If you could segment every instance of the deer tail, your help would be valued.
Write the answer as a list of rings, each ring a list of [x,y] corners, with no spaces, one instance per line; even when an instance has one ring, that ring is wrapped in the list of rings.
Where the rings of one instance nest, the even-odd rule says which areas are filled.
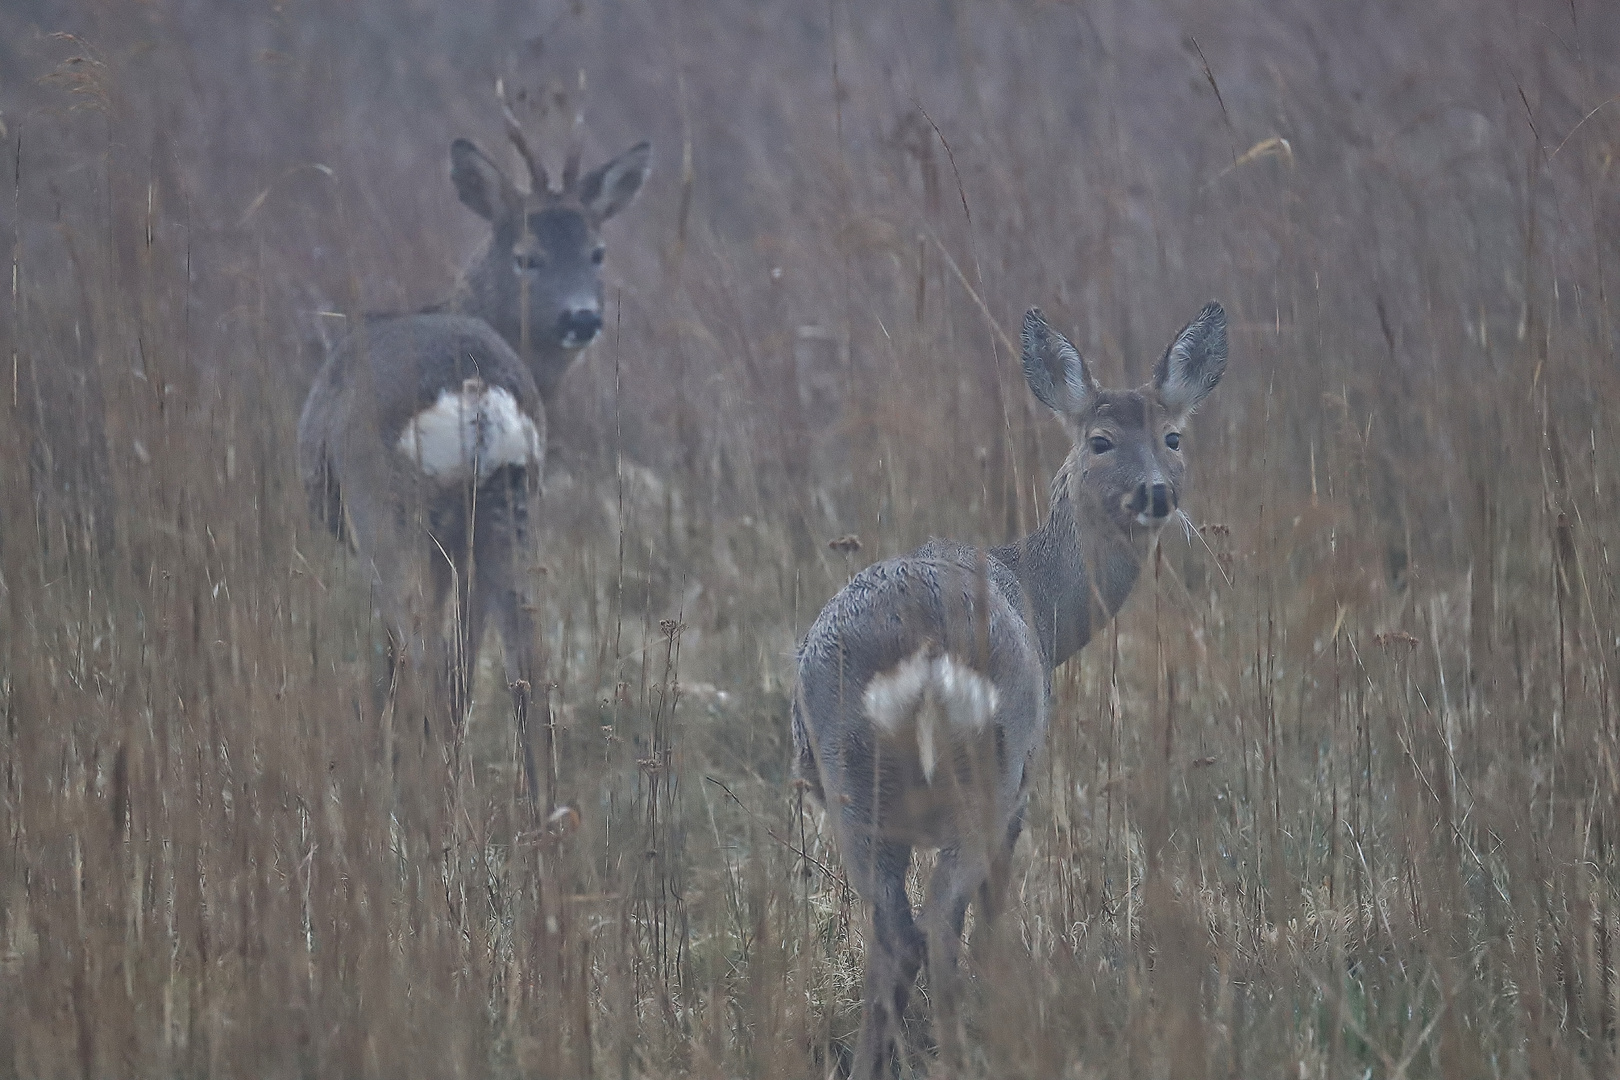
[[[963,662],[926,645],[911,656],[870,680],[863,694],[863,703],[867,716],[882,735],[893,740],[914,736],[924,778],[931,782],[943,749],[940,744],[982,732],[996,709],[998,694],[990,679]]]

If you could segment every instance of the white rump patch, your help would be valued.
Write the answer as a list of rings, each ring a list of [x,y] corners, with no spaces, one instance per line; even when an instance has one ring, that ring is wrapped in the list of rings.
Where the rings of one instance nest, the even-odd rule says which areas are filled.
[[[871,679],[862,695],[865,712],[879,731],[888,736],[900,736],[909,727],[915,726],[919,757],[925,778],[931,782],[938,756],[939,727],[944,723],[946,740],[959,733],[977,733],[984,729],[997,706],[998,694],[994,684],[983,675],[947,654],[932,656],[927,645],[888,671]]]
[[[510,391],[501,387],[490,387],[477,377],[466,379],[459,390],[443,389],[434,404],[408,421],[397,443],[398,450],[413,461],[430,477],[447,481],[475,480],[481,484],[506,464],[530,466],[541,461],[541,441],[534,421],[522,412]]]

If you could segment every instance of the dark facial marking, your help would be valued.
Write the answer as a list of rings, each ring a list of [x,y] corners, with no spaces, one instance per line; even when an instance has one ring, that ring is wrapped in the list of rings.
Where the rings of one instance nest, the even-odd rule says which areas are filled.
[[[528,217],[529,232],[539,244],[556,259],[564,259],[576,253],[584,254],[591,239],[589,229],[583,215],[576,210],[561,208],[551,208],[532,213]]]

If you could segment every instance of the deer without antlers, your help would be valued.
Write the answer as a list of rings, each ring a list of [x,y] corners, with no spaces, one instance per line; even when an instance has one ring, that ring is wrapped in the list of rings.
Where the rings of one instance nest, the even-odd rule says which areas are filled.
[[[801,647],[792,716],[797,772],[827,809],[847,873],[871,910],[861,1029],[853,1070],[855,1080],[888,1074],[903,1048],[900,1024],[913,981],[926,959],[937,1000],[949,1003],[966,910],[976,896],[982,918],[992,918],[1025,810],[1031,761],[1044,742],[1052,670],[1079,650],[1123,605],[1161,528],[1178,509],[1183,486],[1182,426],[1222,377],[1227,357],[1226,314],[1212,301],[1177,335],[1158,363],[1152,383],[1135,390],[1104,390],[1074,346],[1031,309],[1022,329],[1022,366],[1030,390],[1064,422],[1074,445],[1053,482],[1050,515],[1034,534],[988,551],[942,539],[863,570],[823,608]],[[914,920],[905,882],[914,846],[940,849],[919,920]]]
[[[523,191],[471,141],[457,138],[450,147],[451,178],[463,204],[490,223],[490,236],[447,302],[417,314],[369,316],[334,349],[308,395],[298,424],[299,471],[317,517],[353,544],[371,574],[378,607],[390,635],[392,675],[404,664],[425,670],[429,702],[449,702],[452,716],[462,717],[486,622],[493,616],[500,631],[521,727],[530,687],[537,675],[535,635],[526,581],[532,560],[528,500],[537,487],[545,454],[546,409],[568,368],[602,327],[601,225],[631,202],[649,172],[650,144],[643,142],[581,177],[577,119],[560,186],[553,186],[503,98],[506,132],[529,169],[529,190]],[[531,798],[536,794],[533,758],[525,737],[524,753]],[[454,584],[453,631],[445,634],[445,606]]]

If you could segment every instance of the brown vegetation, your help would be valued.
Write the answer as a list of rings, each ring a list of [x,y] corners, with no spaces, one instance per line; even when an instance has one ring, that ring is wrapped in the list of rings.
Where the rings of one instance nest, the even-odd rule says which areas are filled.
[[[1184,313],[1218,295],[1233,319],[1228,378],[1189,430],[1191,537],[1172,533],[1115,628],[1057,674],[1052,735],[996,940],[970,940],[972,1076],[1604,1076],[1615,1070],[1620,739],[1612,664],[1620,662],[1616,323],[1608,293],[1620,270],[1620,11],[1604,3],[1123,3],[560,5],[31,3],[0,9],[1,230],[14,259],[0,332],[0,1076],[827,1076],[858,1025],[859,918],[827,837],[788,780],[791,652],[809,619],[854,569],[938,534],[994,544],[1031,528],[1066,440],[1026,394],[1004,330],[1038,303],[1115,384],[1141,381]],[[585,69],[589,158],[650,135],[660,154],[634,219],[608,237],[609,326],[560,395],[543,519],[550,819],[527,816],[504,691],[490,669],[459,755],[436,733],[382,723],[368,682],[382,634],[355,566],[306,512],[294,465],[295,415],[328,337],[359,311],[406,310],[446,293],[481,224],[457,205],[444,163],[451,138],[501,139],[494,78],[520,88],[523,117],[559,148]]]

